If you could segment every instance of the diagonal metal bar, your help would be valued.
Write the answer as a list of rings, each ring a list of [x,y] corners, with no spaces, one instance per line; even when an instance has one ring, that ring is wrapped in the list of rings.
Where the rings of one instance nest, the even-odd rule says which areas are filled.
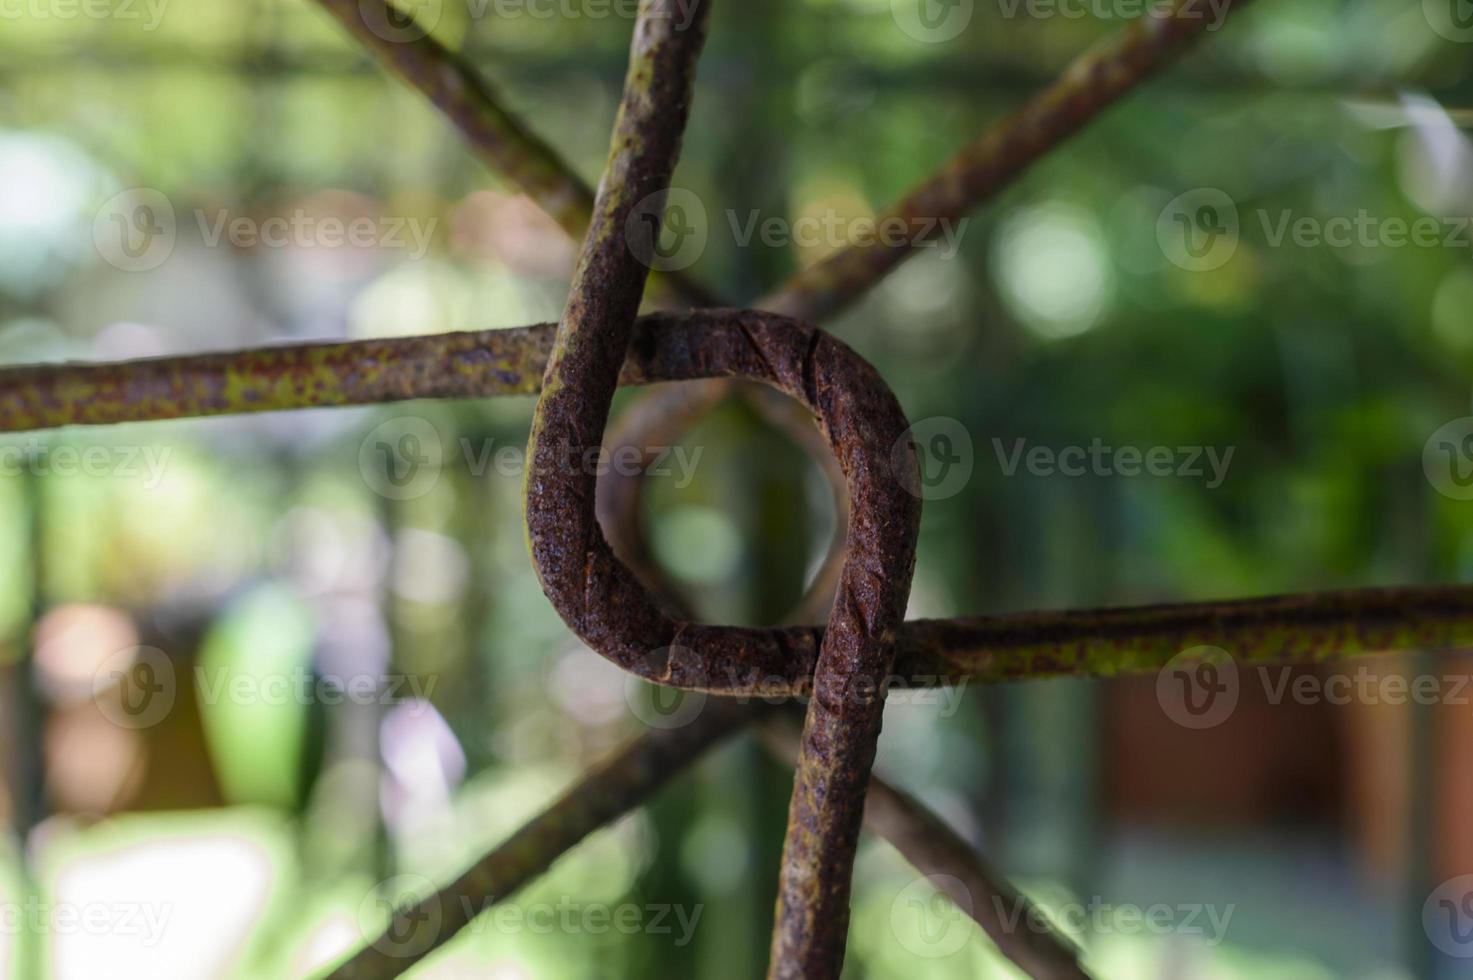
[[[495,902],[504,901],[594,831],[641,804],[706,751],[762,712],[713,699],[691,723],[676,729],[649,731],[591,770],[554,803],[482,857],[450,884],[395,911],[389,923],[370,942],[329,974],[329,980],[386,980],[400,975],[450,939]]]
[[[1174,0],[1164,11],[1151,10],[1075,60],[1057,79],[1013,114],[961,149],[942,168],[876,217],[877,228],[893,222],[898,227],[936,232],[937,222],[958,218],[1004,187],[1034,162],[1078,132],[1113,103],[1166,64],[1221,16],[1218,0]],[[823,322],[865,293],[915,250],[927,235],[907,234],[850,245],[802,271],[755,305],[809,321]],[[1238,0],[1231,8],[1243,7],[1248,0]]]
[[[1079,950],[1070,940],[1049,926],[1049,918],[948,825],[916,798],[872,774],[864,810],[864,827],[887,839],[920,873],[936,876],[955,890],[945,893],[981,926],[1003,955],[1034,980],[1090,980],[1079,960]],[[777,759],[795,765],[799,754],[799,731],[789,718],[774,714],[756,725],[759,739]]]
[[[1090,980],[1080,963],[1080,951],[1068,938],[1049,926],[1049,917],[944,821],[916,798],[871,773],[865,805],[865,828],[889,841],[919,873],[941,877],[955,889],[945,894],[980,925],[1000,953],[1035,980]],[[757,722],[757,736],[769,753],[791,766],[797,763],[800,732],[789,717],[774,712]]]
[[[472,66],[386,0],[318,0],[321,6],[358,41],[411,86],[420,91],[456,127],[479,159],[520,189],[577,241],[589,227],[594,200],[593,192],[564,158],[504,107],[502,98]],[[717,306],[710,294],[687,276],[675,272],[663,275],[657,287],[669,306]]]

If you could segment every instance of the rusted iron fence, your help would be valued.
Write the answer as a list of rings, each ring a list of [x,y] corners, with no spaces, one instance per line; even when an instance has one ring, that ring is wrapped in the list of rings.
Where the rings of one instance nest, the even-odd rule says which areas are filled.
[[[624,748],[445,888],[398,910],[385,932],[332,972],[338,978],[397,977],[495,901],[505,899],[596,828],[634,808],[706,749],[749,725],[795,772],[769,967],[770,977],[837,978],[844,958],[852,864],[862,825],[886,837],[923,872],[952,875],[971,895],[965,907],[1009,959],[1034,977],[1086,977],[1072,942],[1049,929],[1008,929],[998,908],[1031,908],[1025,898],[920,803],[870,776],[887,686],[989,682],[1056,675],[1105,676],[1156,671],[1184,649],[1227,646],[1243,661],[1316,660],[1365,652],[1446,647],[1473,643],[1473,589],[1453,587],[1366,590],[1229,602],[903,622],[921,514],[915,460],[901,408],[876,369],[814,323],[836,314],[912,254],[919,239],[848,246],[746,309],[725,308],[708,290],[681,273],[651,273],[652,256],[687,117],[702,118],[691,88],[712,0],[641,0],[607,166],[595,194],[551,148],[501,106],[497,94],[466,62],[381,0],[319,0],[338,22],[442,112],[480,157],[584,243],[561,322],[503,330],[266,349],[108,364],[66,364],[0,369],[0,431],[406,400],[538,393],[525,490],[527,541],[544,590],[570,628],[600,655],[653,683],[720,694],[807,700],[801,732],[787,709],[720,698],[683,729],[651,732]],[[599,484],[579,460],[606,441],[646,445],[651,427],[679,428],[733,392],[793,418],[737,379],[776,389],[808,410],[834,459],[830,471],[848,531],[792,625],[765,629],[712,626],[689,621],[643,556],[637,521],[639,477],[615,473]],[[944,219],[972,210],[1172,58],[1212,21],[1206,0],[1180,0],[1144,16],[1086,54],[1020,110],[974,141],[876,219]],[[687,381],[652,395],[606,437],[610,404],[617,386]],[[820,452],[811,424],[798,420],[802,443]],[[672,311],[639,315],[643,300]]]

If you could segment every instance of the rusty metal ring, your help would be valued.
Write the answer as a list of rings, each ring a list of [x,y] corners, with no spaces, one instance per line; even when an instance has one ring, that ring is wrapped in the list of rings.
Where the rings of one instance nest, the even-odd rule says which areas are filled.
[[[786,393],[814,413],[846,478],[851,512],[838,597],[828,627],[751,628],[697,624],[673,617],[616,556],[599,531],[593,513],[595,475],[580,458],[563,459],[566,475],[581,491],[560,501],[535,492],[528,497],[528,518],[533,556],[553,605],[585,643],[620,667],[659,684],[731,694],[780,695],[805,694],[810,690],[822,639],[868,647],[872,639],[890,643],[903,615],[914,561],[920,509],[913,458],[907,450],[897,468],[895,447],[903,444],[908,421],[879,374],[850,348],[823,331],[776,314],[747,310],[707,310],[642,317],[634,332],[622,381],[636,384],[718,377],[745,377]],[[566,544],[576,531],[577,555]],[[548,575],[556,567],[574,574]]]

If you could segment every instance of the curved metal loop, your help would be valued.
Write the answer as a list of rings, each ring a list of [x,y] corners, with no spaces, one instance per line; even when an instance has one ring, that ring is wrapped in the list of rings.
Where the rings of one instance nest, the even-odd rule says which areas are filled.
[[[846,479],[850,519],[838,594],[827,627],[751,628],[691,623],[670,614],[615,554],[599,530],[593,512],[595,478],[590,466],[569,466],[576,492],[548,501],[545,489],[555,486],[533,470],[539,488],[527,505],[536,562],[552,603],[586,644],[623,668],[657,683],[729,694],[786,695],[809,693],[825,639],[837,647],[892,642],[904,611],[913,569],[920,508],[914,457],[905,440],[908,421],[878,372],[849,348],[820,329],[762,311],[706,310],[684,314],[644,316],[635,332],[623,380],[635,384],[717,377],[740,377],[763,383],[797,400],[813,413]],[[544,555],[577,574],[553,577],[543,563]],[[574,462],[588,459],[586,446]]]

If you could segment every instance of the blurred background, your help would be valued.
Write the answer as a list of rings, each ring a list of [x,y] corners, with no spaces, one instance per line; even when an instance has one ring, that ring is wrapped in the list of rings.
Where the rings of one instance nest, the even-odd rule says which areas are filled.
[[[505,398],[65,430],[0,439],[0,693],[5,731],[0,949],[6,975],[127,978],[308,977],[374,933],[393,898],[451,876],[545,805],[612,745],[701,705],[653,695],[576,642],[542,596],[526,558],[518,499],[531,399]],[[1472,459],[1437,454],[1473,430],[1473,146],[1467,137],[1473,31],[1460,0],[1260,0],[912,261],[830,326],[880,368],[920,432],[950,436],[925,508],[912,617],[1248,596],[1341,587],[1463,581],[1473,575]],[[308,1],[25,0],[0,11],[0,362],[116,359],[283,342],[432,333],[557,319],[576,243],[465,150],[451,126]],[[1076,932],[1101,978],[1436,978],[1469,976],[1473,729],[1468,661],[1417,654],[1293,672],[1312,696],[1285,696],[1280,674],[1241,676],[1233,707],[1208,723],[1173,708],[1154,679],[1042,682],[900,699],[889,707],[876,771],[926,801]],[[747,0],[717,5],[680,172],[679,263],[734,303],[747,302],[839,246],[868,217],[1051,79],[1072,57],[1140,12],[1128,2]],[[596,834],[513,900],[525,919],[485,917],[411,974],[425,978],[752,977],[763,969],[791,774],[746,738],[717,749],[646,808]],[[645,518],[657,560],[710,621],[773,623],[795,605],[836,524],[821,466],[741,402],[691,428],[650,483]],[[442,0],[419,10],[590,183],[600,173],[631,26],[620,4]],[[1017,977],[970,921],[949,916],[890,845],[867,837],[858,860],[847,977]],[[1384,678],[1434,677],[1432,698],[1388,696]],[[1336,674],[1371,677],[1352,697],[1329,697]],[[1119,451],[1166,448],[1150,473]],[[1113,461],[1065,471],[1095,445]]]

